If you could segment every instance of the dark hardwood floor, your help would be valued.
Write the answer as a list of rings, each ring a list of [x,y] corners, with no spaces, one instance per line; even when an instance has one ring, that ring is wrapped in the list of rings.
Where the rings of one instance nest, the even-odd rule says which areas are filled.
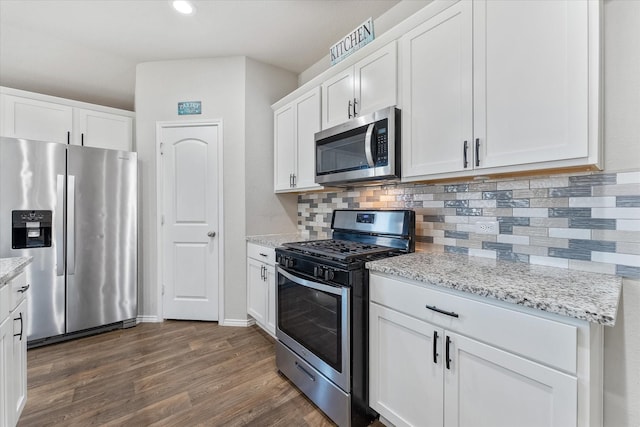
[[[90,337],[34,349],[28,351],[28,401],[18,426],[245,426],[331,426],[335,425],[277,371],[272,338],[255,326],[247,328],[218,326],[215,322],[166,321],[162,323],[144,323],[130,329],[114,331]]]

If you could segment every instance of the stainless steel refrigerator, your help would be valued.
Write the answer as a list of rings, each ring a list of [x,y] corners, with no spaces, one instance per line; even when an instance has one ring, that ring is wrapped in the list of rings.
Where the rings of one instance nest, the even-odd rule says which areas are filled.
[[[31,287],[29,306],[31,321],[27,322],[28,342],[31,347],[103,330],[135,325],[137,310],[137,153],[0,137],[0,257],[33,256],[33,261],[27,268],[27,278]]]

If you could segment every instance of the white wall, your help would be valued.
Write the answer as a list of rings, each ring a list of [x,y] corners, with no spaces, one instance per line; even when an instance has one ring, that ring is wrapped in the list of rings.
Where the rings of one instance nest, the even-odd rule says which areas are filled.
[[[374,20],[374,34],[377,37],[401,22],[433,1],[434,0],[403,0]],[[318,61],[313,65],[299,74],[298,81],[300,86],[309,81],[313,78],[330,68],[329,46],[327,46],[327,55]],[[341,35],[336,35],[336,43]]]
[[[604,121],[605,171],[636,170],[640,169],[640,2],[631,0],[605,0],[604,5]],[[605,427],[640,427],[640,281],[624,280],[622,297],[617,322],[614,328],[605,328],[604,411]]]
[[[295,223],[290,223],[290,218],[295,216],[296,208],[280,202],[274,197],[266,197],[264,210],[250,202],[251,210],[247,209],[245,196],[247,183],[264,182],[263,176],[269,175],[269,183],[273,178],[272,169],[255,167],[247,173],[245,169],[245,144],[249,143],[249,152],[266,148],[272,151],[272,115],[270,104],[288,92],[295,83],[297,77],[289,72],[257,63],[243,57],[152,62],[139,64],[136,73],[136,140],[140,169],[140,263],[140,300],[139,315],[151,319],[160,315],[157,273],[158,261],[156,255],[158,240],[156,234],[156,122],[163,121],[221,119],[223,123],[224,177],[223,201],[224,205],[224,268],[225,320],[246,322],[246,248],[245,239],[247,223],[257,221],[264,233],[295,230]],[[191,100],[202,101],[202,114],[197,116],[177,116],[177,102]],[[251,116],[251,129],[247,130],[247,111]],[[278,215],[278,221],[271,223],[264,219]],[[246,96],[247,89],[254,91],[250,96]],[[286,212],[286,208],[293,208],[293,212]],[[267,164],[273,164],[270,156]],[[247,80],[247,69],[251,77]],[[246,102],[252,105],[247,109]]]
[[[247,218],[246,235],[281,233],[295,233],[297,229],[297,194],[276,195],[273,191],[274,173],[273,112],[270,106],[284,95],[296,89],[297,78],[295,74],[248,58],[246,72],[246,151],[245,156],[246,178],[246,206]]]

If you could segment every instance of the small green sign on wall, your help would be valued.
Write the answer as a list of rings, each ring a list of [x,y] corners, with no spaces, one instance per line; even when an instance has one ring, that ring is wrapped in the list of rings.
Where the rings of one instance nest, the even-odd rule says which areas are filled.
[[[178,102],[178,115],[197,115],[202,114],[201,107],[201,101],[188,101],[186,102]]]

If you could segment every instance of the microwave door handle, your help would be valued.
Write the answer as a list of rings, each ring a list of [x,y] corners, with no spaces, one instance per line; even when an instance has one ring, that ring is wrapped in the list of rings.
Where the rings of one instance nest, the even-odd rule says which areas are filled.
[[[365,153],[369,168],[375,167],[375,163],[373,158],[372,149],[372,145],[373,141],[372,140],[375,124],[373,123],[368,126],[365,138]]]

